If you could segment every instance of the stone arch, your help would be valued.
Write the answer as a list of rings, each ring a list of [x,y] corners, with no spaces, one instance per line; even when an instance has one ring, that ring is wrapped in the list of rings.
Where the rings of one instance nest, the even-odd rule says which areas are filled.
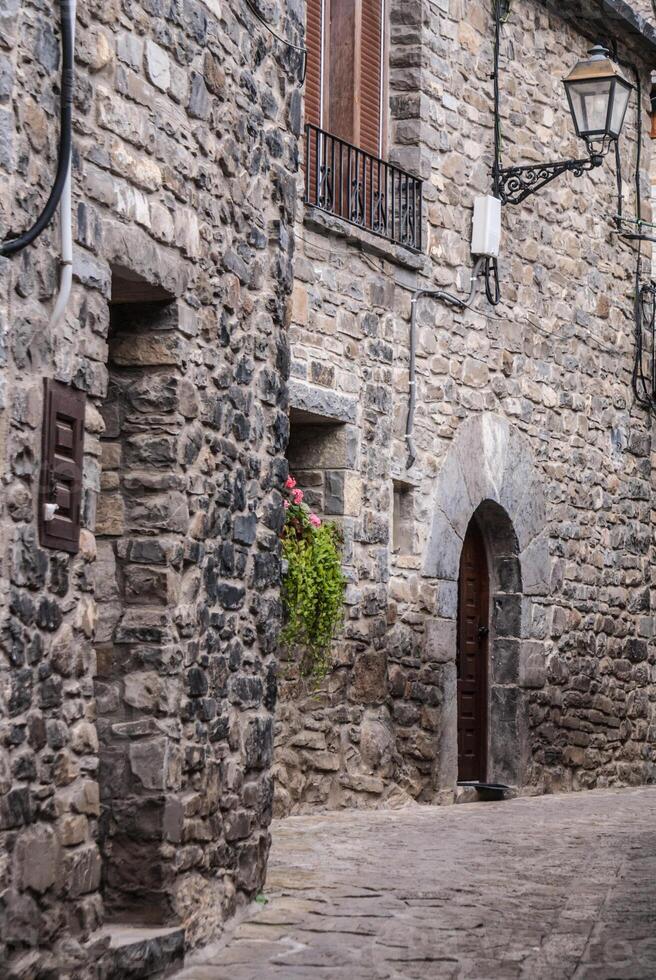
[[[438,473],[433,499],[432,522],[424,552],[422,574],[437,581],[437,615],[425,623],[425,658],[436,665],[442,676],[442,721],[435,784],[437,795],[443,798],[454,790],[457,778],[456,626],[457,622],[459,565],[465,534],[474,514],[486,542],[490,568],[491,620],[494,643],[490,645],[490,708],[489,779],[521,787],[529,755],[526,689],[545,685],[545,650],[539,626],[542,616],[533,616],[534,604],[543,605],[550,588],[550,565],[543,477],[535,463],[529,441],[503,417],[488,412],[463,421]]]
[[[423,576],[449,581],[457,581],[462,542],[472,515],[484,501],[491,501],[501,506],[510,519],[518,544],[518,556],[522,572],[523,590],[525,595],[545,595],[549,590],[548,540],[545,532],[546,512],[542,475],[536,467],[528,440],[504,418],[490,412],[467,419],[462,423],[440,469],[436,482],[433,498],[433,519],[423,561]]]

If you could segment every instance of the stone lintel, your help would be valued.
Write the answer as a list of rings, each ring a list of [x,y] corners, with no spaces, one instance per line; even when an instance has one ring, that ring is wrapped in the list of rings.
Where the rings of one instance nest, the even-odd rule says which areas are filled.
[[[307,384],[291,378],[288,384],[289,401],[290,407],[304,413],[308,413],[308,418],[302,420],[307,422],[319,421],[339,423],[355,423],[357,419],[357,399],[353,396],[340,393],[333,390]]]

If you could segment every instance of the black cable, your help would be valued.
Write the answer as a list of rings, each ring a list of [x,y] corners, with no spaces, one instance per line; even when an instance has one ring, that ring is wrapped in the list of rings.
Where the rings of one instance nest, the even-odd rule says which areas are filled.
[[[494,36],[493,69],[492,77],[493,83],[494,143],[494,159],[492,175],[492,192],[495,198],[500,199],[501,151],[500,82],[499,78],[500,66],[500,54],[501,26],[508,18],[510,11],[510,0],[493,0],[494,20]],[[498,306],[501,300],[498,261],[496,257],[487,257],[484,264],[483,273],[486,297],[491,306]]]
[[[619,140],[615,140],[615,156],[616,170],[617,192],[617,205],[616,226],[621,230],[623,214],[623,182],[621,160],[621,156],[619,148]]]
[[[300,84],[304,85],[307,72],[307,47],[294,43],[275,32],[263,17],[255,5],[251,0],[245,0],[246,4],[256,18],[275,39],[284,44],[290,48],[299,52],[303,55],[303,63]]]
[[[636,192],[636,213],[638,220],[642,219],[641,202],[641,172],[642,138],[642,87],[640,73],[637,65],[631,64],[636,78],[637,100],[637,143],[636,166],[635,176]]]
[[[635,336],[636,354],[632,376],[632,386],[637,403],[643,408],[656,414],[656,359],[655,355],[656,333],[656,286],[652,283],[644,283],[640,289],[636,305]],[[646,324],[651,342],[651,350],[647,352],[651,357],[651,366],[647,372],[645,368],[644,330]]]
[[[72,138],[72,117],[74,82],[73,19],[73,10],[70,0],[60,0],[62,47],[61,95],[60,106],[60,135],[56,176],[48,199],[39,217],[30,229],[14,238],[11,232],[0,246],[0,256],[11,256],[27,247],[39,236],[51,221],[61,198],[71,160]]]
[[[494,0],[494,16],[495,26],[493,64],[493,85],[494,141],[493,188],[493,194],[496,198],[500,197],[501,142],[500,103],[499,69],[500,53],[501,7],[501,0]]]
[[[484,274],[486,298],[492,306],[498,306],[501,300],[501,296],[498,265],[498,261],[496,257],[486,257],[485,262],[483,276]]]
[[[635,274],[634,317],[635,343],[635,355],[632,376],[632,386],[636,400],[641,407],[656,415],[656,288],[653,283],[641,283],[642,243],[643,239],[641,234],[637,239],[637,248]],[[635,75],[637,100],[637,117],[636,128],[637,144],[635,178],[636,200],[636,215],[639,223],[642,219],[641,166],[642,152],[642,85],[639,68],[633,63],[628,63]],[[646,319],[651,337],[651,366],[647,375],[645,371],[644,331]],[[645,299],[648,295],[651,306],[650,312],[646,316]]]

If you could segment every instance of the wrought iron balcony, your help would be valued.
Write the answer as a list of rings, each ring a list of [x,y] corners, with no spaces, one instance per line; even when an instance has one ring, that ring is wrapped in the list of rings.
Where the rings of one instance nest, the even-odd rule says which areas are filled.
[[[308,123],[306,127],[305,160],[305,203],[396,243],[417,251],[422,250],[422,180]]]

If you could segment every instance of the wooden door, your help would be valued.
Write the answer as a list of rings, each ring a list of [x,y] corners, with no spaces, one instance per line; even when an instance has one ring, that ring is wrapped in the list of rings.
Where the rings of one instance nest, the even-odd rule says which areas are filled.
[[[466,534],[460,563],[459,588],[457,672],[458,743],[458,780],[486,781],[487,737],[489,594],[488,569],[483,539],[477,524],[472,520]]]

